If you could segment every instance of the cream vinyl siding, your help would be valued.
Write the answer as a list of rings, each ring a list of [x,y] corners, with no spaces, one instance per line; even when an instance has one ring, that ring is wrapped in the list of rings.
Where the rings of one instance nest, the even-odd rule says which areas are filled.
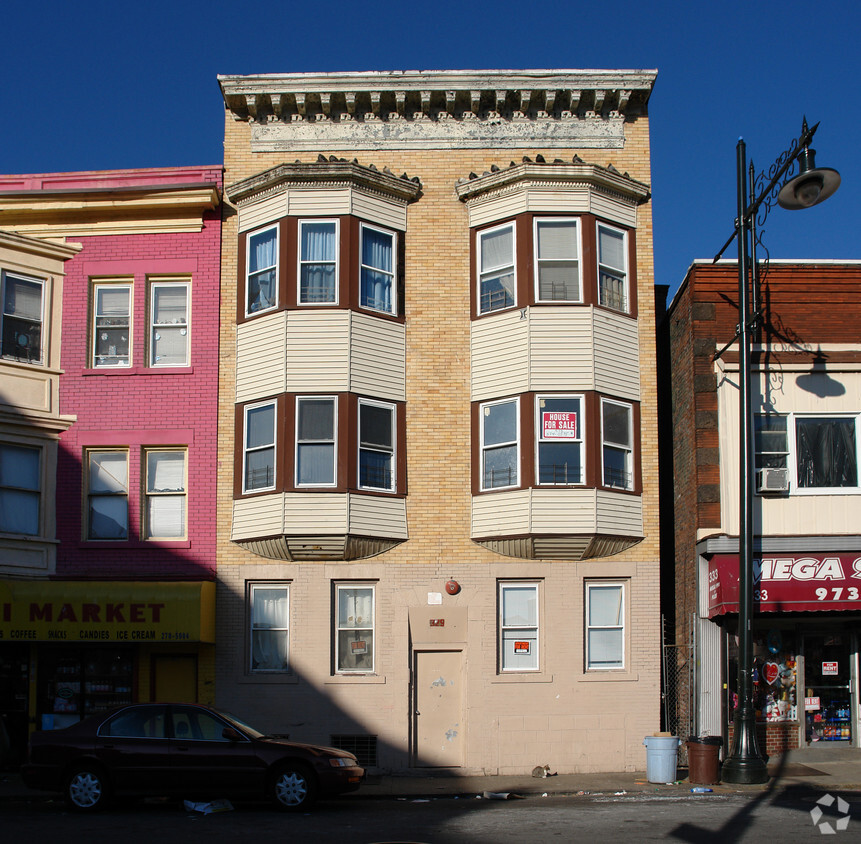
[[[596,509],[597,525],[597,532],[601,534],[632,536],[643,536],[643,516],[642,499],[640,495],[622,494],[605,490],[597,490],[597,505]]]
[[[473,321],[471,325],[472,401],[499,397],[528,391],[529,351],[528,319],[521,319],[521,310],[516,309],[511,311]]]
[[[286,312],[277,312],[237,326],[236,352],[236,402],[243,402],[284,392],[286,381]]]
[[[257,496],[247,499],[235,500],[233,504],[233,519],[231,536],[232,540],[264,536],[272,536],[282,532],[283,516],[283,494],[274,493],[269,495]]]
[[[346,310],[326,310],[306,311],[288,311],[286,348],[287,360],[286,392],[342,392],[349,390],[349,349],[350,312]]]
[[[530,377],[528,389],[539,392],[548,391],[575,391],[591,390],[595,388],[595,370],[596,363],[593,347],[594,311],[591,307],[577,306],[532,308],[528,313],[530,364]]]
[[[284,521],[280,533],[309,535],[322,534],[341,535],[347,533],[349,496],[345,494],[332,493],[324,494],[313,494],[292,492],[283,494],[284,510]]]
[[[377,318],[363,313],[351,312],[350,353],[350,389],[354,392],[388,400],[403,401],[406,397],[405,372],[405,326],[401,323]]]
[[[503,536],[530,533],[530,490],[515,490],[507,492],[500,492],[472,497],[472,536]]]
[[[352,204],[350,213],[363,220],[401,231],[406,231],[407,207],[402,203],[387,199],[381,196],[376,196],[355,190],[352,193]]]
[[[590,534],[596,532],[596,514],[597,502],[595,489],[571,489],[561,490],[545,489],[539,490],[533,489],[531,507],[531,533],[576,534]]]
[[[288,199],[286,194],[280,193],[276,195],[243,205],[239,211],[239,224],[238,229],[240,233],[252,230],[274,222],[287,215]]]
[[[349,495],[349,532],[354,535],[375,536],[383,536],[396,539],[407,539],[406,499],[363,495]]]
[[[639,375],[640,370],[639,353],[638,322],[628,317],[595,309],[593,325],[594,335],[595,389],[604,394],[636,401],[640,399],[640,388]]]

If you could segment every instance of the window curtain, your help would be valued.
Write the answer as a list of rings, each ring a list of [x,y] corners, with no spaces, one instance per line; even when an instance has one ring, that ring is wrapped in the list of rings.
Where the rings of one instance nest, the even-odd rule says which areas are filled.
[[[0,531],[34,536],[39,534],[40,474],[40,449],[3,445],[0,449]]]
[[[129,300],[130,292],[128,287],[99,287],[97,291],[97,316],[109,318],[125,317],[127,319],[129,315]]]
[[[336,234],[336,227],[334,223],[302,224],[301,259],[301,283],[300,300],[304,303],[330,303],[335,301],[335,278],[337,241]]]
[[[389,234],[364,227],[362,237],[362,262],[361,281],[362,290],[361,299],[364,306],[389,313],[393,312],[392,297],[393,263],[393,237]]]
[[[625,266],[624,253],[624,237],[623,233],[603,228],[599,228],[599,261],[606,266],[619,271],[623,271]]]
[[[256,670],[286,670],[288,666],[289,642],[289,594],[286,588],[254,588],[252,602],[252,667]]]
[[[837,418],[833,419],[812,418],[796,420],[797,472],[799,488],[825,488],[854,487],[858,486],[855,423],[855,418]]]
[[[170,366],[185,366],[188,362],[188,344],[187,311],[188,288],[183,285],[156,287],[153,293],[152,364]]]
[[[150,536],[169,538],[180,538],[186,535],[186,495],[164,495],[170,492],[185,493],[185,452],[151,452],[147,454],[148,502],[148,530]]]
[[[558,221],[546,221],[537,223],[537,246],[539,285],[539,298],[543,300],[574,301],[579,300],[579,287],[576,224],[572,222]]]
[[[42,315],[42,283],[25,280],[7,275],[5,288],[4,309],[5,314],[35,321],[41,321]]]
[[[273,230],[252,236],[249,240],[249,254],[248,258],[249,274],[247,295],[248,299],[248,311],[253,312],[275,306],[275,283],[276,273],[274,268],[277,263],[277,230]]]

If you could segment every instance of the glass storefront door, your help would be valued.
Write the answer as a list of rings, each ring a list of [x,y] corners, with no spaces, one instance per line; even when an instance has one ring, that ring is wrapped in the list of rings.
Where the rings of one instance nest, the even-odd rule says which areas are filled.
[[[805,697],[809,699],[806,705],[806,740],[811,743],[834,742],[853,743],[852,727],[851,686],[852,677],[851,664],[852,652],[849,632],[818,634],[804,634],[804,673]]]

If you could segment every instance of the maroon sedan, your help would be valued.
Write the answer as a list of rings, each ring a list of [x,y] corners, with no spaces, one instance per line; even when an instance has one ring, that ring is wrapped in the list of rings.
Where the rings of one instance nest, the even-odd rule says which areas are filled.
[[[365,775],[355,756],[345,751],[267,736],[227,714],[202,705],[148,703],[130,705],[89,717],[66,729],[36,732],[31,737],[28,759],[21,772],[25,783],[31,788],[62,792],[72,809],[87,811],[100,809],[111,796],[170,796],[190,799],[201,798],[270,799],[282,810],[306,809],[318,798],[356,790]]]

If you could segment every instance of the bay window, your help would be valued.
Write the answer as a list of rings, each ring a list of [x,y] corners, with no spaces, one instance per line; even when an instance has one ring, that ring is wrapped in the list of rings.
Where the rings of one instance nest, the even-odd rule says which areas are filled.
[[[151,284],[150,322],[150,366],[187,366],[189,362],[189,284],[185,282],[160,282]]]
[[[481,486],[483,490],[514,487],[519,484],[519,399],[513,399],[496,402],[487,403],[480,406]]]
[[[580,252],[578,219],[574,218],[560,218],[558,219],[535,219],[534,224],[534,240],[536,300],[540,302],[582,302],[580,278],[579,256]]]
[[[375,590],[373,585],[335,584],[335,640],[335,665],[336,673],[374,673],[374,604]]]
[[[628,490],[633,489],[633,426],[631,405],[602,399],[601,406],[602,430],[602,474],[604,486]]]
[[[274,401],[262,404],[246,407],[244,419],[243,470],[243,492],[254,492],[275,489],[275,460],[276,408]]]
[[[289,668],[289,585],[274,583],[249,583],[248,596],[250,623],[250,668],[253,673],[276,672],[287,672]]]
[[[515,306],[515,252],[514,223],[504,225],[478,232],[479,299],[478,312],[483,314]]]
[[[129,536],[128,477],[128,452],[124,450],[107,450],[103,451],[89,450],[86,454],[87,538],[91,540],[127,540]]]
[[[395,406],[387,404],[360,399],[358,407],[359,415],[359,488],[394,491],[396,487],[395,468]]]
[[[628,298],[627,263],[627,237],[624,231],[599,223],[597,227],[598,251],[598,281],[599,305],[625,313],[629,310]]]
[[[277,303],[278,241],[278,229],[276,225],[247,235],[246,286],[246,316],[273,309]]]
[[[177,449],[171,450],[145,450],[145,493],[144,497],[145,535],[146,539],[162,539],[175,540],[184,538],[187,534],[186,451]]]
[[[360,262],[360,307],[395,315],[397,311],[395,288],[395,234],[363,223],[360,227]]]
[[[300,305],[321,304],[337,304],[339,229],[338,220],[301,220],[299,224],[299,284],[298,301]]]
[[[0,333],[2,348],[2,357],[18,361],[37,364],[42,362],[42,339],[44,284],[41,280],[3,272],[2,277],[2,327]]]
[[[536,398],[537,464],[537,477],[539,485],[562,485],[579,484],[583,482],[582,398],[578,396],[540,396]]]
[[[40,535],[41,469],[41,448],[5,443],[0,445],[0,532],[36,536]]]
[[[500,668],[502,672],[517,671],[534,671],[539,669],[538,652],[538,583],[502,582],[499,585],[499,640]]]
[[[297,486],[333,486],[336,481],[336,409],[337,403],[335,397],[298,397],[296,401],[296,457],[295,482]]]

